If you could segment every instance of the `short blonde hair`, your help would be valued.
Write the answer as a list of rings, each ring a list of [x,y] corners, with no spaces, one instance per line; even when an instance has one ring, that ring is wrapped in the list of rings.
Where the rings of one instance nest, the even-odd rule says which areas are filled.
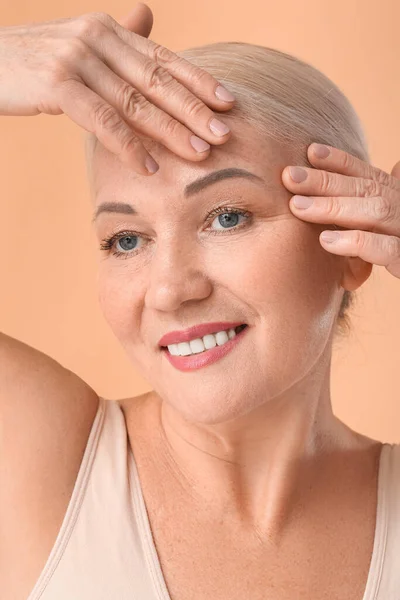
[[[326,76],[315,67],[294,56],[272,48],[243,42],[219,42],[180,50],[176,54],[209,72],[235,95],[236,101],[229,112],[229,116],[253,125],[256,131],[267,139],[276,141],[283,149],[288,151],[295,164],[312,167],[307,158],[307,148],[313,142],[331,145],[350,153],[364,161],[370,162],[366,138],[360,121],[352,105],[342,91]],[[355,292],[345,290],[338,315],[336,333],[343,335],[350,330],[347,310],[353,305]],[[97,140],[94,134],[88,133],[86,137],[85,151],[88,176],[92,183],[92,162]]]

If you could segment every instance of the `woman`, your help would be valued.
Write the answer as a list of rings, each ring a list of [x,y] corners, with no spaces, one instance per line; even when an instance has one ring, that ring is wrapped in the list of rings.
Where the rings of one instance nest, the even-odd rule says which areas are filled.
[[[333,415],[330,394],[330,364],[335,335],[344,333],[351,294],[367,280],[375,262],[400,279],[400,162],[390,175],[370,165],[362,131],[352,107],[336,87],[318,71],[286,54],[249,44],[217,44],[174,54],[148,40],[152,25],[151,9],[140,3],[122,26],[103,13],[0,31],[3,114],[65,113],[102,142],[95,148],[91,137],[87,157],[93,195],[94,225],[102,252],[99,274],[99,298],[105,318],[134,363],[155,389],[139,397],[114,401],[102,399],[87,384],[47,356],[7,336],[1,335],[2,487],[1,495],[0,580],[3,600],[131,599],[154,600],[340,598],[344,600],[394,600],[400,596],[400,445],[382,443],[355,432]],[[337,228],[340,238],[335,244],[322,240],[321,232]],[[234,95],[233,102],[225,90],[217,100],[213,93],[223,78]],[[294,197],[315,199],[310,209],[294,207]],[[216,110],[228,110],[213,131],[208,128]],[[328,144],[329,156],[318,156],[313,140]],[[151,155],[160,167],[150,176],[144,165]]]

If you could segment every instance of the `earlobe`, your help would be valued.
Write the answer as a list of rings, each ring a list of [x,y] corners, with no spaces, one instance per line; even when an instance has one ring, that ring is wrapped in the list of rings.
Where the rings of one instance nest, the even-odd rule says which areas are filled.
[[[348,291],[354,291],[364,284],[371,274],[373,268],[373,264],[369,263],[358,257],[346,257],[344,264],[344,270],[341,284],[344,289]]]

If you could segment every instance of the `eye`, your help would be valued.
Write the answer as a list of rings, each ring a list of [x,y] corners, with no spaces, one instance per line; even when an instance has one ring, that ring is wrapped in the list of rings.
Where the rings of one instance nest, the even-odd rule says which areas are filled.
[[[127,235],[120,237],[115,240],[115,247],[118,252],[121,248],[123,252],[128,252],[134,250],[138,245],[138,236],[134,235]],[[118,243],[120,246],[120,248],[118,248]]]
[[[245,213],[238,211],[226,210],[215,217],[212,222],[211,225],[215,224],[216,226],[212,228],[218,230],[230,229],[242,224],[248,218]]]
[[[143,237],[130,231],[125,231],[116,234],[108,238],[104,239],[99,248],[104,251],[111,252],[115,256],[119,258],[127,258],[137,253],[139,250],[143,242]]]

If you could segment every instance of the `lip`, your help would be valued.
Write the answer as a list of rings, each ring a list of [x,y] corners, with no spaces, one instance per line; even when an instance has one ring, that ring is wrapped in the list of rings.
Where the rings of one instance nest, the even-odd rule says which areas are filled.
[[[221,359],[231,351],[242,339],[250,328],[249,325],[243,329],[233,338],[221,346],[216,346],[204,352],[187,356],[175,356],[170,354],[167,348],[162,349],[162,352],[170,363],[174,367],[181,371],[190,371],[210,365]]]
[[[172,331],[162,336],[158,343],[161,346],[167,346],[171,344],[183,342],[188,342],[194,339],[201,338],[208,334],[215,333],[237,327],[246,323],[242,322],[213,322],[201,324],[179,331]]]

